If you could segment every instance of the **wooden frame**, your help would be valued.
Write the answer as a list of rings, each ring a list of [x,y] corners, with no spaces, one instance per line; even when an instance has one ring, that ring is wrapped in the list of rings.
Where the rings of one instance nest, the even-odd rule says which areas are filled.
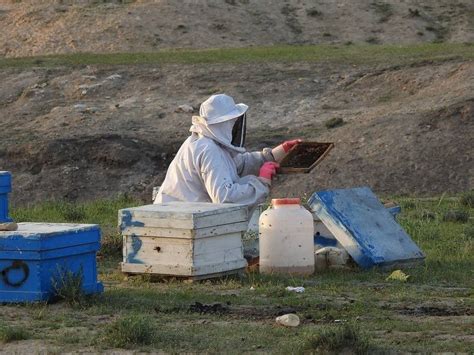
[[[280,164],[280,168],[278,168],[278,173],[282,174],[303,173],[309,173],[313,169],[326,157],[330,150],[334,147],[334,143],[330,142],[301,142],[293,147],[283,159]],[[327,146],[325,150],[322,154],[315,158],[316,160],[312,162],[309,166],[305,167],[296,167],[288,166],[291,160],[297,153],[302,147],[317,147],[322,145]]]

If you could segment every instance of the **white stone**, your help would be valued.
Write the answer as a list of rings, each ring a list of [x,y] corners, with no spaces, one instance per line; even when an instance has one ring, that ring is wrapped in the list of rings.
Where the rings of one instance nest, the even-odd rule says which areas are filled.
[[[177,112],[181,112],[190,113],[194,112],[194,108],[191,105],[187,104],[182,104],[184,105],[180,105],[176,111]]]

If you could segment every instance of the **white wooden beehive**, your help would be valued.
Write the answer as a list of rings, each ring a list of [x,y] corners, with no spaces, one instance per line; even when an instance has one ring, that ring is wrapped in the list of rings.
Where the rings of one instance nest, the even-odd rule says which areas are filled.
[[[126,273],[145,273],[189,277],[210,277],[233,272],[237,272],[247,265],[246,261],[243,256],[242,233],[248,229],[247,206],[232,204],[195,203],[181,202],[173,202],[161,204],[149,205],[119,210],[119,225],[123,238],[123,256],[122,271]]]

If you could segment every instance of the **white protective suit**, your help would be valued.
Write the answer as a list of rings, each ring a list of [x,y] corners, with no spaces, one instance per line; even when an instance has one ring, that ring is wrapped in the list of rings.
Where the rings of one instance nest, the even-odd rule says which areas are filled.
[[[236,119],[228,120],[217,124],[207,125],[205,118],[198,116],[194,116],[190,130],[193,134],[183,143],[169,167],[164,181],[158,192],[154,204],[175,201],[226,203],[236,203],[254,206],[264,201],[269,193],[269,186],[258,178],[260,168],[264,162],[274,160],[270,148],[266,148],[261,152],[246,152],[244,148],[236,147],[231,144],[232,138],[232,128]]]

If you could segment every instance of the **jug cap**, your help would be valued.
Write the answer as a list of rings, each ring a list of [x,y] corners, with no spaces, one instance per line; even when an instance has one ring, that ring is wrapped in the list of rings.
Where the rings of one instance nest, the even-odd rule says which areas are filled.
[[[272,204],[273,206],[278,205],[300,205],[301,203],[301,199],[299,198],[282,198],[280,199],[272,199]]]

